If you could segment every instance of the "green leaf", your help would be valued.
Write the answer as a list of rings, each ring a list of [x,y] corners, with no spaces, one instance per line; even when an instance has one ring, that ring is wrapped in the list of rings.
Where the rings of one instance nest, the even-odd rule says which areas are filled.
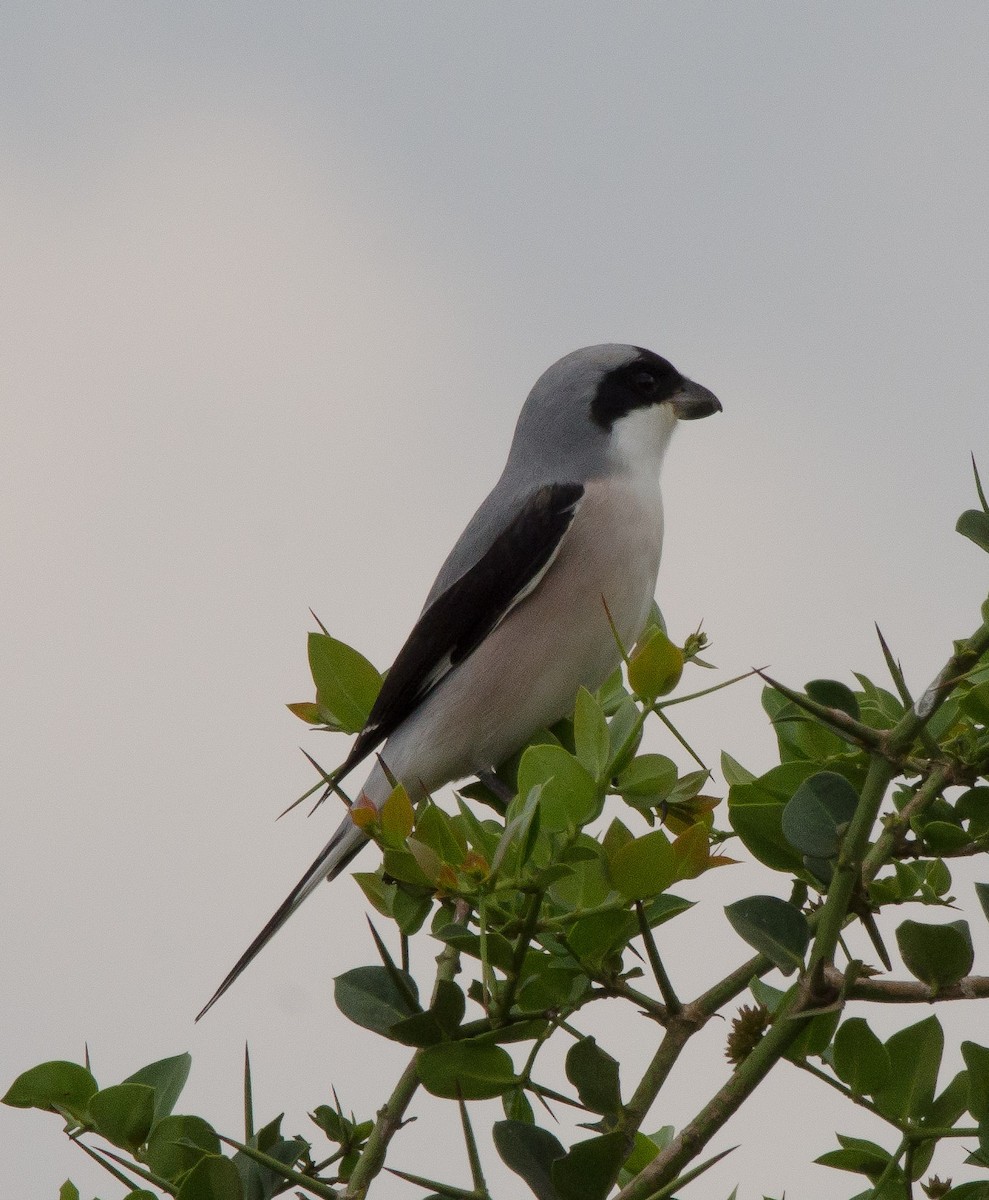
[[[938,1129],[953,1127],[966,1109],[969,1092],[967,1071],[963,1070],[958,1072],[944,1090],[937,1096],[925,1115],[920,1125]],[[912,1177],[917,1180],[928,1168],[938,1145],[938,1138],[917,1142],[913,1156]]]
[[[426,1011],[408,1017],[393,1024],[387,1034],[389,1038],[404,1045],[419,1048],[437,1044],[449,1040],[433,1013]]]
[[[216,1155],[210,1155],[200,1159],[183,1181],[176,1194],[176,1200],[244,1200],[239,1171],[230,1159]]]
[[[418,989],[412,977],[405,972],[399,972],[407,990],[403,991],[384,966],[366,966],[355,968],[335,978],[334,1000],[342,1013],[357,1025],[386,1036],[396,1023],[422,1010],[418,1006]]]
[[[986,917],[989,921],[989,884],[975,882],[974,886],[979,902]]]
[[[929,863],[924,873],[923,886],[930,889],[931,893],[936,897],[944,896],[949,890],[952,882],[950,872],[942,859],[935,859]]]
[[[662,892],[678,878],[678,860],[671,844],[665,834],[659,829],[635,839],[619,849],[610,863],[610,873],[613,884],[628,900],[639,900],[649,898]]]
[[[150,1170],[159,1176],[170,1181],[174,1181],[191,1169],[206,1155],[219,1155],[221,1142],[212,1127],[200,1117],[194,1116],[169,1115],[156,1124],[150,1135],[145,1155],[145,1161]]]
[[[666,893],[646,902],[643,907],[648,926],[654,928],[691,909],[696,903],[670,893]]]
[[[98,1091],[89,1100],[89,1115],[98,1132],[109,1141],[118,1146],[132,1152],[145,1143],[153,1123],[155,1094],[154,1089],[146,1084],[134,1083],[124,1083]]]
[[[19,1075],[8,1090],[2,1101],[5,1105],[22,1108],[35,1108],[52,1112],[63,1110],[80,1119],[85,1116],[89,1099],[97,1090],[96,1081],[87,1069],[75,1063],[58,1060],[41,1064]]]
[[[408,839],[407,848],[386,848],[383,855],[383,866],[387,874],[398,881],[418,887],[432,887],[435,881],[426,874],[413,850],[417,850],[423,862],[434,857],[431,849],[413,839]],[[438,868],[438,860],[434,863]]]
[[[440,979],[436,983],[434,996],[429,1011],[433,1013],[441,1027],[451,1035],[459,1028],[465,1014],[466,1006],[466,998],[460,986],[452,980]]]
[[[952,1188],[944,1195],[943,1200],[989,1200],[989,1181],[971,1181]]]
[[[179,1055],[156,1061],[140,1069],[122,1082],[126,1084],[145,1084],[153,1088],[155,1093],[154,1112],[154,1123],[171,1113],[187,1080],[191,1067],[191,1054],[184,1053]]]
[[[80,1200],[80,1195],[78,1189],[70,1180],[66,1180],[62,1185],[59,1192],[59,1200]]]
[[[961,1045],[961,1052],[967,1068],[968,1085],[967,1104],[968,1110],[980,1125],[989,1123],[989,1049],[971,1041],[964,1041]]]
[[[606,857],[610,862],[621,848],[634,840],[634,834],[618,819],[613,819],[601,840],[601,845]]]
[[[498,1026],[470,1039],[470,1045],[494,1045],[509,1044],[532,1040],[545,1036],[547,1028],[547,1020],[535,1017],[528,1020],[516,1022],[508,1025]],[[460,1045],[467,1044],[461,1041]]]
[[[402,933],[409,937],[417,933],[422,926],[432,910],[433,900],[432,892],[416,889],[409,885],[397,885],[392,906],[392,915]]]
[[[875,1094],[887,1086],[891,1073],[891,1064],[888,1052],[880,1039],[869,1027],[865,1019],[856,1017],[846,1020],[839,1028],[833,1044],[833,1065],[838,1078],[847,1084],[856,1096]]]
[[[245,1200],[269,1200],[284,1190],[284,1177],[272,1168],[259,1162],[244,1151],[238,1150],[231,1159],[239,1173]],[[281,1132],[282,1115],[279,1115],[256,1133],[245,1145],[259,1151],[290,1168],[308,1148],[308,1143],[300,1137],[284,1138]],[[355,1138],[355,1128],[352,1122],[341,1120],[340,1115],[321,1105],[321,1116],[331,1111],[336,1121],[334,1127],[352,1142]],[[313,1118],[320,1127],[324,1127],[313,1113]],[[342,1142],[344,1138],[330,1138]]]
[[[510,851],[514,851],[511,860],[517,866],[528,861],[535,847],[540,827],[540,803],[544,785],[538,785],[527,794],[521,793],[512,801],[507,810],[505,827],[491,860],[492,874],[500,870]]]
[[[838,681],[826,679],[818,679],[808,682],[805,686],[805,691],[808,697],[818,703],[839,710],[857,720],[861,717],[855,693],[846,685]]]
[[[311,701],[289,703],[285,706],[295,715],[308,724],[313,725],[319,725],[326,724],[325,716],[316,703]]]
[[[962,713],[978,725],[989,726],[989,682],[968,688],[961,696],[959,702]]]
[[[878,729],[891,729],[904,714],[905,709],[901,700],[885,689],[878,687],[862,673],[854,672],[856,678],[862,686],[863,691],[859,699],[863,721]]]
[[[763,979],[756,977],[750,981],[750,990],[757,1003],[766,1008],[771,1015],[775,1014],[786,993],[785,991],[774,987],[766,983]]]
[[[640,1132],[636,1133],[633,1150],[623,1164],[619,1181],[623,1185],[645,1168],[671,1141],[675,1133],[674,1126],[665,1126],[649,1136]]]
[[[931,1016],[892,1035],[885,1044],[891,1065],[890,1083],[874,1095],[876,1105],[885,1116],[895,1120],[924,1117],[932,1102],[944,1044],[943,1032],[937,1017]]]
[[[608,1116],[617,1114],[622,1108],[619,1075],[619,1064],[614,1058],[599,1046],[593,1037],[584,1037],[572,1045],[567,1054],[565,1065],[567,1077],[577,1090],[581,1103],[593,1112]]]
[[[634,756],[642,737],[641,715],[638,707],[631,697],[626,697],[619,705],[609,723],[609,739],[610,755],[609,770],[612,776],[621,771],[628,761]]]
[[[810,937],[810,930],[803,913],[793,905],[774,896],[758,895],[740,900],[726,907],[725,911],[730,923],[742,939],[759,952],[765,954],[784,975],[790,974],[802,965]]]
[[[501,827],[490,821],[486,823],[481,822],[469,807],[458,795],[457,802],[463,829],[466,838],[472,848],[489,860],[497,845]]]
[[[502,1102],[505,1113],[508,1120],[530,1125],[535,1125],[534,1111],[531,1104],[522,1088],[514,1088],[502,1095]]]
[[[553,956],[538,956],[539,968],[532,971],[533,957],[528,956],[523,971],[523,980],[517,995],[517,1004],[520,1009],[530,1012],[538,1012],[564,1007],[575,998],[575,985],[581,989],[589,985],[581,970],[563,965],[555,966]]]
[[[609,758],[609,744],[608,729],[603,710],[593,695],[582,686],[577,695],[574,717],[574,733],[576,758],[593,779],[598,780],[603,777]]]
[[[906,919],[896,930],[896,939],[904,964],[915,977],[930,986],[935,994],[944,988],[956,983],[971,971],[974,961],[974,952],[969,926],[964,920],[943,924],[929,924]]]
[[[826,859],[834,857],[838,851],[842,834],[855,813],[859,798],[849,782],[840,774],[823,770],[811,776],[800,785],[784,808],[782,816],[782,830],[789,843],[804,854],[814,858]]]
[[[781,760],[785,762],[794,761],[807,761],[820,764],[835,756],[848,753],[847,744],[829,729],[772,688],[767,687],[762,693],[762,705],[772,721],[777,738]]]
[[[419,1047],[435,1044],[453,1037],[461,1023],[465,1012],[466,1000],[463,992],[455,982],[439,979],[432,1005],[428,1011],[416,1014],[394,1024],[389,1031],[390,1037],[404,1044]]]
[[[363,728],[381,686],[382,676],[364,656],[351,647],[327,634],[310,632],[308,640],[309,663],[316,689],[318,707],[328,710],[346,733],[357,733]]]
[[[421,1082],[431,1094],[445,1098],[471,1100],[490,1099],[501,1095],[517,1084],[512,1059],[506,1050],[494,1044],[469,1040],[439,1044],[422,1050],[418,1058],[418,1070]]]
[[[553,1185],[551,1172],[554,1161],[564,1158],[566,1151],[556,1137],[549,1132],[531,1123],[514,1120],[495,1122],[492,1131],[494,1144],[499,1155],[508,1168],[523,1179],[538,1200],[560,1200]]]
[[[458,924],[448,923],[434,930],[434,936],[457,950],[474,958],[481,959],[481,943],[479,935]],[[492,931],[487,934],[485,950],[487,961],[491,966],[507,972],[513,970],[514,960],[514,949],[511,942],[501,934]]]
[[[813,763],[791,762],[782,764],[750,783],[732,785],[729,792],[728,813],[731,826],[754,856],[772,869],[788,872],[799,871],[803,864],[802,855],[792,847],[783,834],[782,817],[784,807],[801,784],[817,771]]]
[[[982,837],[989,833],[989,787],[983,786],[977,786],[969,789],[959,797],[954,807],[958,819],[967,822],[970,836],[974,838]]]
[[[607,871],[607,864],[601,844],[583,833],[567,856],[555,868],[566,872],[554,878],[549,888],[550,899],[567,909],[589,909],[602,904],[613,891],[612,883]]]
[[[406,788],[400,784],[392,790],[379,811],[378,818],[383,838],[389,845],[400,847],[411,834],[414,822],[414,811]]]
[[[605,1200],[611,1190],[626,1154],[625,1135],[619,1132],[612,1132],[576,1143],[564,1157],[553,1162],[551,1169],[551,1178],[560,1200]]]
[[[839,1010],[835,1009],[830,1011],[824,1011],[812,1016],[786,1051],[786,1057],[792,1061],[797,1062],[809,1057],[823,1057],[831,1043],[841,1015]]]
[[[934,820],[922,825],[922,837],[928,852],[937,855],[951,854],[968,846],[971,840],[968,834],[958,826],[950,822]]]
[[[842,1146],[841,1150],[828,1152],[814,1160],[818,1164],[864,1175],[874,1181],[887,1169],[891,1155],[881,1147],[871,1142],[838,1134],[838,1139]],[[896,1167],[898,1179],[902,1179],[902,1174]]]
[[[624,685],[623,670],[620,664],[597,691],[596,696],[607,718],[612,716],[628,695]]]
[[[956,526],[956,531],[972,541],[984,551],[989,552],[989,515],[979,510],[965,510],[958,519]]]
[[[628,676],[629,684],[636,695],[650,701],[667,694],[675,688],[681,677],[684,663],[683,651],[672,642],[663,630],[653,626],[632,652],[628,666]]]
[[[457,866],[463,862],[467,851],[467,843],[458,823],[436,804],[424,803],[420,807],[415,819],[415,834],[417,839],[434,850],[442,862]]]
[[[352,877],[361,889],[366,898],[379,913],[387,917],[391,917],[393,913],[394,900],[397,890],[397,884],[386,882],[379,871],[374,872],[353,872]]]
[[[615,778],[611,787],[630,802],[644,800],[652,804],[659,804],[668,797],[677,783],[678,773],[675,763],[665,755],[650,753],[635,757]]]
[[[757,777],[725,751],[721,752],[721,768],[725,781],[731,786],[753,782]]]
[[[567,936],[568,945],[576,957],[599,967],[607,957],[622,951],[629,941],[638,931],[638,924],[633,914],[627,910],[616,910],[590,914],[576,920],[571,927]]]
[[[526,797],[533,788],[543,784],[539,804],[541,829],[551,832],[580,828],[600,812],[602,800],[594,780],[575,757],[560,746],[541,745],[528,747],[521,758],[518,774],[518,793]]]

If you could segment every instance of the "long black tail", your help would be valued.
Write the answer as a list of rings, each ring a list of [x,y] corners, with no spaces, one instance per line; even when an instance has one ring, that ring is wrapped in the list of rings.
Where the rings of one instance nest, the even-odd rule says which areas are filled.
[[[230,987],[255,957],[322,881],[334,879],[348,864],[368,840],[348,815],[316,859],[242,955],[196,1018],[197,1023]]]

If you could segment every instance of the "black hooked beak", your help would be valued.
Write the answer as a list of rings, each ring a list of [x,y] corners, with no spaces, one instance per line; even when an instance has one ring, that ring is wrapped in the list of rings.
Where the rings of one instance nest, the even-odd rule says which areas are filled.
[[[722,405],[716,396],[708,389],[688,379],[670,399],[677,418],[683,420],[692,420],[702,418],[722,410]]]

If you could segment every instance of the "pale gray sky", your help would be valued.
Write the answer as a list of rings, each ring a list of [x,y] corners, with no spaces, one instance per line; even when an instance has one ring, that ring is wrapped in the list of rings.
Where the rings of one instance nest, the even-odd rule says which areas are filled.
[[[150,1060],[190,1048],[195,1061],[185,1107],[236,1130],[243,1040],[251,1043],[260,1116],[288,1107],[290,1131],[337,1085],[345,1105],[367,1114],[399,1071],[403,1055],[345,1022],[331,1004],[332,977],[370,955],[359,892],[346,880],[313,899],[199,1028],[190,1019],[314,853],[337,814],[271,820],[310,780],[299,742],[331,761],[344,749],[308,734],[282,704],[309,696],[305,654],[308,609],[384,667],[399,646],[450,543],[498,473],[521,400],[543,367],[577,345],[616,339],[651,346],[721,396],[724,415],[680,431],[665,473],[669,532],[658,594],[675,635],[703,619],[727,673],[764,663],[789,682],[881,669],[871,623],[878,619],[916,686],[924,684],[954,638],[975,627],[988,561],[952,531],[957,512],[973,503],[969,450],[989,469],[986,332],[989,321],[989,8],[973,3],[398,3],[10,3],[0,17],[0,380],[4,397],[0,454],[3,867],[5,994],[0,1081],[47,1057],[81,1058],[86,1040],[104,1085]],[[835,1195],[833,1173],[803,1164],[834,1144],[826,1129],[798,1143],[800,1103],[826,1111],[820,1091],[788,1072],[785,1112],[767,1094],[718,1141],[744,1146],[689,1194],[719,1200],[741,1179],[740,1197]],[[70,1174],[89,1196],[117,1194],[45,1117],[0,1109],[8,1195],[43,1200]],[[695,991],[744,954],[719,906],[766,883],[736,867],[691,885],[706,912],[670,927],[674,973]],[[771,764],[771,738],[750,684],[684,714],[684,728],[712,760],[723,745],[755,770]],[[723,1075],[720,1028],[650,1124],[683,1121]],[[641,1058],[644,1033],[631,1016],[623,1029],[595,1028],[610,1049]],[[395,1163],[415,1171],[427,1165],[414,1130]]]

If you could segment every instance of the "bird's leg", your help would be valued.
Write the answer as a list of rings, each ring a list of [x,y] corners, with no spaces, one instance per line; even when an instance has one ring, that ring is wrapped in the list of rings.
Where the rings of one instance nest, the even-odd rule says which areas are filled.
[[[511,788],[500,779],[492,767],[477,773],[477,779],[485,786],[491,790],[498,799],[506,804],[514,799],[515,794]]]

